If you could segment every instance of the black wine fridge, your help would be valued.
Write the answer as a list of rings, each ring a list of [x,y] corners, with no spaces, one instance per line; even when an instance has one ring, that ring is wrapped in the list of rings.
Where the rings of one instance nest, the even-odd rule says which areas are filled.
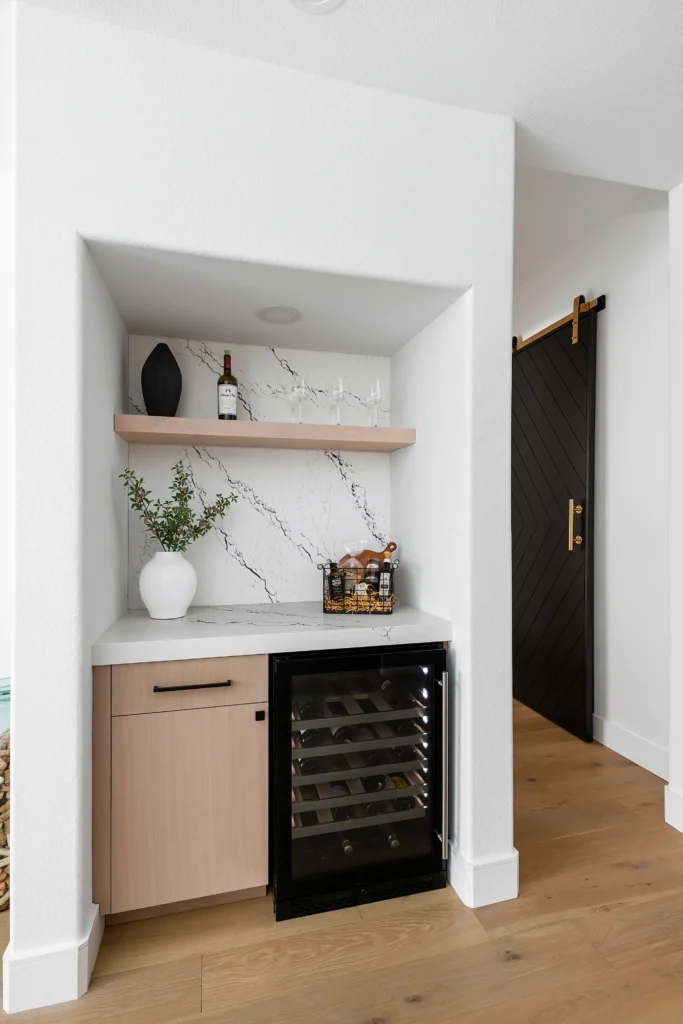
[[[271,871],[276,919],[280,920],[437,888],[446,885],[448,781],[446,729],[448,718],[448,679],[444,646],[432,644],[275,656],[271,660],[271,762],[275,770],[271,794]]]

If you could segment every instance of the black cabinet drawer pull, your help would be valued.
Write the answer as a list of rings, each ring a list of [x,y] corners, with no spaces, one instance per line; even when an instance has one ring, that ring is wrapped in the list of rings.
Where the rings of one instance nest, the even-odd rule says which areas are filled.
[[[224,687],[228,687],[232,685],[231,679],[224,682],[201,684],[194,684],[178,686],[158,686],[156,685],[152,688],[154,693],[172,692],[203,689]]]

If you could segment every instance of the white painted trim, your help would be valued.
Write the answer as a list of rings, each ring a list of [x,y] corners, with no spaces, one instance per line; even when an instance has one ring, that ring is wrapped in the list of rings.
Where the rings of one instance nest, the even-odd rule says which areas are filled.
[[[668,750],[618,724],[594,715],[593,720],[594,737],[596,741],[625,757],[650,772],[665,780],[669,778],[669,763]]]
[[[14,1013],[69,1001],[78,998],[87,991],[104,930],[104,917],[100,917],[98,905],[92,905],[90,926],[86,937],[78,944],[41,950],[34,953],[14,955],[11,940],[3,958],[3,1007],[6,1013]]]
[[[468,861],[457,851],[451,851],[449,862],[449,881],[463,903],[468,907],[476,908],[517,898],[519,890],[518,881],[518,852],[514,850],[509,856],[494,860],[475,863]]]
[[[683,833],[683,794],[673,789],[671,785],[665,786],[665,822],[676,829]]]

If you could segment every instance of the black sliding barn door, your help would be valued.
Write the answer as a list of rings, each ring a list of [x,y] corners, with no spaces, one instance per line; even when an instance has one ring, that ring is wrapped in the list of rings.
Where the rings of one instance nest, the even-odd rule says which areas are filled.
[[[602,303],[579,317],[578,343],[572,344],[572,321],[513,353],[512,388],[512,540],[513,562],[513,697],[585,741],[592,740],[593,692],[593,485],[595,374],[597,316]]]

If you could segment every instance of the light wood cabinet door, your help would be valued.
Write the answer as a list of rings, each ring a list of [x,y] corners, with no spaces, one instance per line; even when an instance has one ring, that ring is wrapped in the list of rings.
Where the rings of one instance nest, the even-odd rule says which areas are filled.
[[[112,719],[111,913],[120,912],[266,885],[268,880],[268,704],[247,704],[221,707],[117,717]]]

